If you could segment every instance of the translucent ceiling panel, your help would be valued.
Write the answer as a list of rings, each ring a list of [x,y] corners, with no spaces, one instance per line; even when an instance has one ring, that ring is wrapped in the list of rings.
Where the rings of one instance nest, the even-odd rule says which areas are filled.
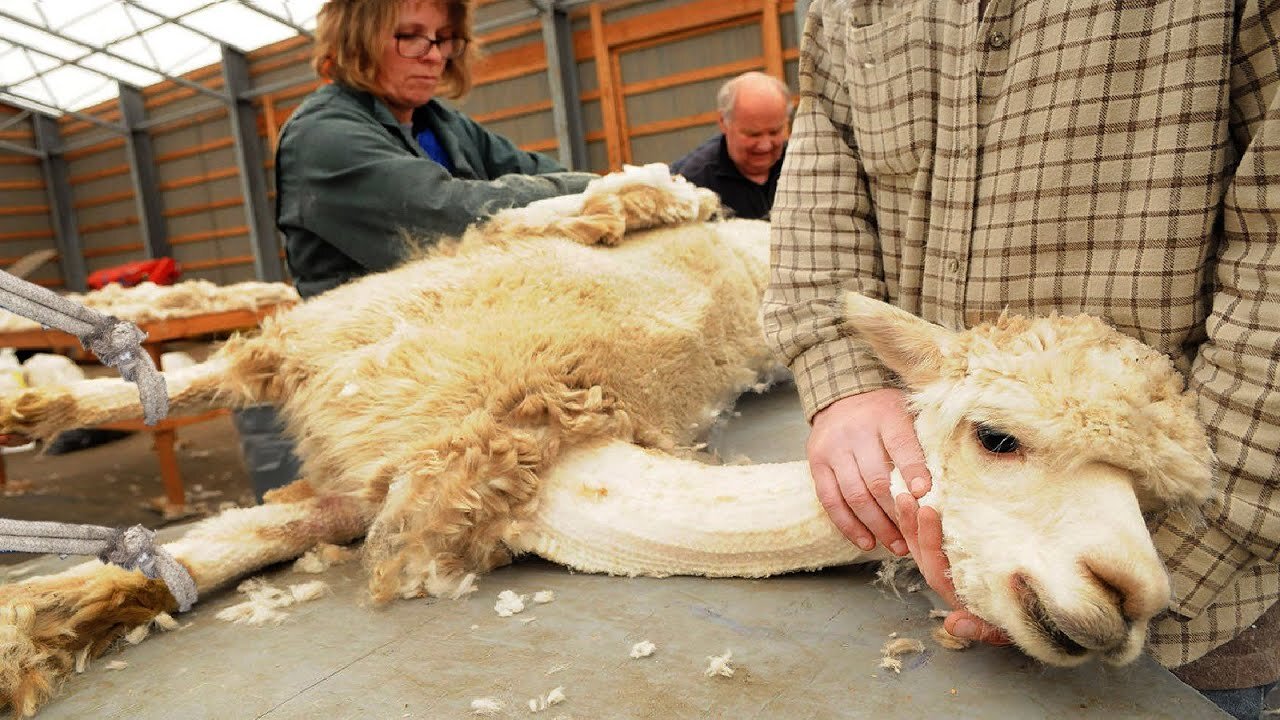
[[[142,87],[162,79],[161,74],[176,75],[220,61],[219,41],[246,52],[295,35],[299,28],[312,29],[323,0],[0,0],[0,93],[11,87],[14,96],[28,95],[34,103],[50,105],[60,110],[79,109],[113,96],[115,79]]]
[[[142,87],[159,81],[164,78],[158,74],[100,54],[96,54],[81,60],[78,64],[83,67],[98,71],[107,76],[135,86]]]
[[[295,35],[296,31],[269,18],[239,3],[224,3],[213,7],[193,13],[184,19],[184,23],[216,37],[241,50],[250,50]]]

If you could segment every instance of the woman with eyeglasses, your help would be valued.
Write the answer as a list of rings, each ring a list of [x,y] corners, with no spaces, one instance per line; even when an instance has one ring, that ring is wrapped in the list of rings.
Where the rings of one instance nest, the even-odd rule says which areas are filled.
[[[276,157],[277,225],[285,236],[288,265],[298,291],[305,299],[363,275],[388,269],[403,261],[410,246],[405,237],[428,242],[460,234],[468,225],[503,208],[522,206],[539,199],[580,192],[594,175],[568,172],[547,156],[518,149],[510,140],[488,131],[466,115],[442,104],[436,96],[459,98],[471,88],[472,10],[468,0],[328,0],[319,13],[313,64],[318,74],[331,81],[307,96],[282,129]]]

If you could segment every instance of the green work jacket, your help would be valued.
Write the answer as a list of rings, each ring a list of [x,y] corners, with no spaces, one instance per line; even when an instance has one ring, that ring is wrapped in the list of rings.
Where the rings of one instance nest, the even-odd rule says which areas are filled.
[[[539,199],[580,192],[594,175],[568,172],[545,155],[520,150],[509,140],[488,131],[467,116],[433,100],[414,111],[413,132],[429,126],[453,162],[453,174],[430,158],[382,102],[368,93],[332,83],[318,89],[306,97],[281,130],[276,157],[276,223],[285,237],[288,266],[300,295],[308,298],[359,276],[388,269],[402,262],[408,247],[403,234],[429,241],[460,234],[473,222],[505,208],[522,206]]]

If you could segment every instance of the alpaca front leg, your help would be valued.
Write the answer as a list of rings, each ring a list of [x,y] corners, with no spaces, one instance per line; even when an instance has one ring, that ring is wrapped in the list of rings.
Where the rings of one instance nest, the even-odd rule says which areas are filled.
[[[137,385],[118,378],[102,378],[83,381],[64,386],[50,386],[22,389],[0,397],[0,434],[13,434],[48,440],[63,430],[143,417]],[[229,365],[223,358],[216,357],[208,362],[164,374],[168,390],[171,413],[193,412],[217,407],[222,394],[222,381]]]
[[[58,683],[73,670],[77,656],[98,657],[127,631],[177,607],[163,582],[93,560],[56,575],[0,586],[0,707],[9,704],[17,714],[29,716],[52,696]],[[192,575],[202,595],[271,564],[294,559],[319,543],[345,544],[363,536],[378,505],[361,495],[315,495],[294,491],[299,501],[230,510],[201,522],[182,538],[164,546]],[[304,480],[294,484],[305,488]]]

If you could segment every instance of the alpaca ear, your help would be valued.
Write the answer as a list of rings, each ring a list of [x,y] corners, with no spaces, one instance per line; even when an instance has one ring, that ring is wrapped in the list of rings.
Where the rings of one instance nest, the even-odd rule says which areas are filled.
[[[917,387],[940,378],[943,371],[944,355],[954,336],[953,332],[928,322],[892,305],[852,292],[845,296],[845,325],[859,338],[868,343],[881,362],[905,381],[908,386]]]

